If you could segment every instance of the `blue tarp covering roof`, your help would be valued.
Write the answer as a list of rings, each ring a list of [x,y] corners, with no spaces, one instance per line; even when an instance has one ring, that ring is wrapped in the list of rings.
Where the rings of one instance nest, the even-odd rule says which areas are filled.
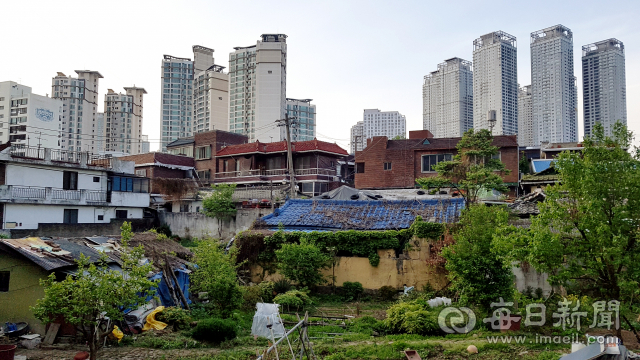
[[[158,298],[159,298],[163,306],[167,307],[172,306],[176,306],[181,307],[181,304],[175,304],[170,294],[169,288],[166,283],[162,277],[162,272],[160,272],[149,279],[153,281],[159,280],[157,291]],[[189,285],[190,281],[189,276],[189,272],[182,269],[175,269],[174,272],[179,287],[182,291],[187,299],[187,303],[191,304],[190,296],[189,291]],[[172,281],[174,287],[177,285]]]
[[[409,228],[416,216],[420,215],[426,221],[444,223],[456,222],[464,205],[464,198],[449,198],[447,199],[404,200],[378,201],[321,200],[289,200],[280,208],[262,218],[263,223],[275,230],[281,224],[288,230],[312,231],[353,229],[360,230],[380,230]]]
[[[551,164],[555,161],[552,159],[535,159],[531,161],[534,174],[545,170],[551,167]]]

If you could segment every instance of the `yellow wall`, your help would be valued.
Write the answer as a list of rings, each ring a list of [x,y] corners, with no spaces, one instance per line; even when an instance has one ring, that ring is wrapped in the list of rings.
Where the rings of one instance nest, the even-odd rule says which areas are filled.
[[[44,290],[39,284],[39,280],[47,277],[48,273],[38,266],[31,262],[19,256],[0,251],[0,271],[10,271],[9,292],[0,292],[0,323],[11,322],[28,322],[33,332],[39,333],[44,336],[44,326],[41,322],[34,318],[33,314],[29,307],[35,305],[37,299],[44,297]]]
[[[380,262],[377,267],[371,266],[367,257],[337,257],[335,269],[330,268],[322,271],[329,280],[335,272],[336,281],[335,286],[341,286],[345,282],[360,282],[365,289],[378,289],[383,286],[391,286],[398,289],[402,289],[404,285],[409,286],[415,286],[418,290],[430,282],[434,289],[439,289],[447,283],[446,275],[442,273],[436,273],[435,268],[426,264],[428,256],[428,241],[415,238],[412,242],[412,250],[407,251],[398,258],[395,257],[395,250],[379,250]],[[251,268],[252,280],[255,284],[265,280],[276,281],[282,276],[278,273],[272,274],[267,273],[263,278],[263,268],[254,264]]]

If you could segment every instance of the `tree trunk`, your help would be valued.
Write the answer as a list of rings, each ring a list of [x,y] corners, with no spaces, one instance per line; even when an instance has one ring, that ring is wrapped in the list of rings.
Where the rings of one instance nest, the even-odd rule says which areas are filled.
[[[93,329],[89,330],[86,334],[88,334],[88,341],[90,356],[90,360],[96,360],[97,358],[96,334],[95,332],[97,331],[97,327],[94,326]]]

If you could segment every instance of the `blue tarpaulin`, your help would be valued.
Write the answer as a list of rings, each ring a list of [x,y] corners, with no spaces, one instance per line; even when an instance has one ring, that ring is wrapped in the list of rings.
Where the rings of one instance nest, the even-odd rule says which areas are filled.
[[[167,285],[162,276],[162,272],[159,272],[150,279],[153,281],[160,280],[157,290],[157,295],[161,302],[163,306],[167,307],[170,306],[180,306],[180,304],[175,304],[171,297],[169,289]],[[180,288],[184,294],[187,299],[187,303],[191,304],[190,296],[189,291],[189,273],[183,269],[175,269],[174,272]],[[175,282],[173,285],[175,286]]]

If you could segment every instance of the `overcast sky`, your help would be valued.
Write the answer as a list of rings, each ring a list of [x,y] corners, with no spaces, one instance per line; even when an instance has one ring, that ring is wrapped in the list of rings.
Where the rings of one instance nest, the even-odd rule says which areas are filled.
[[[437,64],[453,56],[472,61],[473,39],[499,29],[518,38],[518,76],[520,85],[530,85],[530,33],[556,24],[562,24],[573,30],[575,71],[580,89],[582,85],[580,70],[582,45],[615,37],[625,44],[628,121],[630,130],[640,134],[640,105],[637,100],[640,95],[640,1],[397,1],[250,1],[244,0],[222,1],[119,1],[4,1],[2,8],[3,49],[0,53],[0,81],[17,81],[32,88],[36,94],[51,94],[51,78],[59,71],[68,75],[79,69],[98,70],[104,77],[100,82],[100,112],[103,108],[104,95],[109,88],[121,93],[126,85],[144,87],[148,93],[145,98],[143,132],[149,135],[152,150],[158,149],[160,134],[160,67],[163,54],[192,58],[191,46],[195,44],[213,48],[217,64],[228,66],[228,56],[234,47],[254,45],[262,33],[285,33],[288,37],[287,98],[312,98],[317,106],[317,135],[319,139],[337,142],[348,150],[350,127],[362,118],[363,108],[375,108],[385,111],[396,110],[407,116],[407,130],[422,129],[422,84],[424,75],[437,69]],[[583,132],[582,95],[579,89],[579,119],[580,139]]]

